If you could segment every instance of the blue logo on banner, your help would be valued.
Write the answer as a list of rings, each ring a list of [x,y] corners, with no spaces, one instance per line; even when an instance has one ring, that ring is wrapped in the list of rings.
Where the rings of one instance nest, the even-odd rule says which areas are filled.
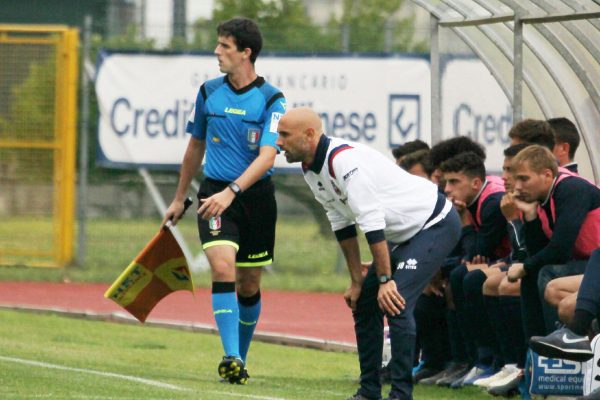
[[[408,141],[419,139],[421,134],[420,119],[420,95],[407,95],[393,94],[389,96],[388,135],[390,147],[396,147]]]

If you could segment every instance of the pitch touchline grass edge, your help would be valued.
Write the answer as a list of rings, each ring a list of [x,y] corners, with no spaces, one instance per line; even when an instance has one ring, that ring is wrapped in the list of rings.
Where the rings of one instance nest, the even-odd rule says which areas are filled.
[[[310,337],[282,334],[278,333],[261,331],[260,330],[255,332],[253,340],[271,344],[276,344],[327,351],[357,353],[356,344],[344,342],[327,340]],[[51,315],[56,315],[73,318],[129,324],[130,325],[141,325],[136,319],[123,312],[100,313],[84,310],[69,310],[57,307],[37,307],[20,305],[4,304],[0,304],[0,310],[9,310]],[[143,325],[149,326],[203,333],[217,334],[217,329],[213,325],[198,323],[192,323],[183,321],[156,319],[149,318]]]

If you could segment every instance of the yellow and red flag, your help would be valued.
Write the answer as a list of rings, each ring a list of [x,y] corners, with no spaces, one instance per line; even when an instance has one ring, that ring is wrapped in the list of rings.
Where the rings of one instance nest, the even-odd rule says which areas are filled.
[[[116,280],[105,293],[104,297],[112,300],[123,307],[142,323],[146,320],[149,314],[158,302],[172,292],[180,290],[188,290],[194,293],[194,287],[191,275],[184,254],[169,228],[161,230],[146,246]]]

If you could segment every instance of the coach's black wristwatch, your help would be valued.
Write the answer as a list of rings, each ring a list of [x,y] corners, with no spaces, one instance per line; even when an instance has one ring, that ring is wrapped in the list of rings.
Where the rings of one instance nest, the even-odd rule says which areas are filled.
[[[242,192],[241,188],[235,182],[231,182],[228,186],[229,189],[234,193],[237,198]]]
[[[391,276],[387,275],[382,275],[378,277],[378,279],[380,284],[384,284],[392,280]]]

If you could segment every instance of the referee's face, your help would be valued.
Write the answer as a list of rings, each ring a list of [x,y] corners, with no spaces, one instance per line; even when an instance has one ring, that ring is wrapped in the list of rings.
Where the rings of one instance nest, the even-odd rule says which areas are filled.
[[[232,36],[219,36],[214,52],[217,57],[220,71],[227,74],[235,73],[242,64],[248,55],[246,54],[248,49],[241,51],[238,50],[235,40]]]

